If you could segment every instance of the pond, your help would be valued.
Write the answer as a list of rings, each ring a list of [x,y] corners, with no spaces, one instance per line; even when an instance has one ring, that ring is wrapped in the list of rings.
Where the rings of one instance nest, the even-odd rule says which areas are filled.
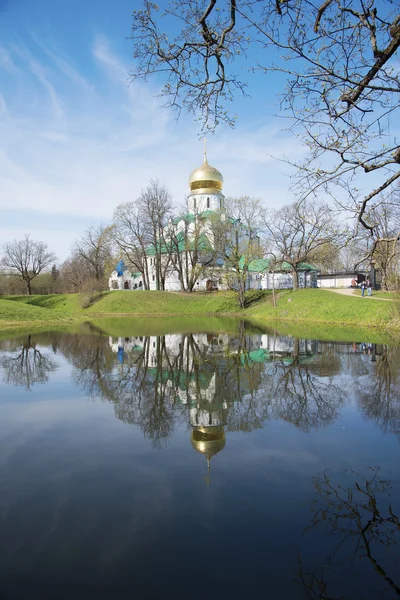
[[[84,324],[73,330],[13,335],[0,340],[0,598],[5,600],[44,598],[242,598],[246,595],[286,600],[314,598],[387,599],[400,597],[400,485],[400,346],[354,339],[353,343],[299,338],[237,320],[211,318],[195,321],[155,319],[148,321],[110,320]]]

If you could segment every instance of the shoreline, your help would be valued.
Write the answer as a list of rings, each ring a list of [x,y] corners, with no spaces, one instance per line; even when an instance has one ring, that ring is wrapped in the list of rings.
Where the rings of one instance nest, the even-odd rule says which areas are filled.
[[[246,299],[248,306],[242,310],[238,308],[235,292],[224,292],[196,295],[167,292],[102,292],[89,308],[83,309],[80,305],[80,296],[76,294],[37,296],[0,297],[0,331],[52,328],[57,329],[71,325],[103,319],[125,319],[178,318],[182,319],[214,317],[254,320],[266,327],[279,325],[295,327],[314,326],[332,328],[351,328],[372,329],[377,332],[396,335],[400,329],[400,310],[396,302],[361,302],[358,296],[332,293],[333,290],[308,289],[304,290],[278,290],[277,295],[277,307],[272,306],[272,292],[250,293]]]

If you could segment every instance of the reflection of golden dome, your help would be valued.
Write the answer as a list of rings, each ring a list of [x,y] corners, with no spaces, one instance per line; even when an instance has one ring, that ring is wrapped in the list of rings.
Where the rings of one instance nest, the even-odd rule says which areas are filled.
[[[221,191],[223,186],[223,176],[217,169],[209,165],[205,155],[203,165],[197,169],[193,170],[189,178],[189,184],[191,192],[202,193],[217,193]]]
[[[226,441],[224,428],[220,426],[213,426],[211,427],[197,427],[192,430],[191,439],[192,445],[194,449],[205,456],[209,460],[221,451],[225,446]]]

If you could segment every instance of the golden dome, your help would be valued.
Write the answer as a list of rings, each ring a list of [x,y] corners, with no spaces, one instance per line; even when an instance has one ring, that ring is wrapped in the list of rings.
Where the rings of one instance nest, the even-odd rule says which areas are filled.
[[[206,427],[208,428],[198,427],[192,430],[191,438],[191,442],[194,449],[205,456],[209,460],[223,449],[226,443],[224,427],[219,426]]]
[[[191,192],[204,193],[216,193],[221,192],[223,185],[223,176],[216,168],[209,165],[205,154],[203,164],[197,169],[193,170],[189,178],[189,184]]]

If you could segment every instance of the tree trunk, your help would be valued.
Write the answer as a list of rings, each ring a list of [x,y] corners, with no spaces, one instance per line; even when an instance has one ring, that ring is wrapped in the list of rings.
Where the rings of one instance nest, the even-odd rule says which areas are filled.
[[[299,288],[298,274],[297,270],[293,270],[292,275],[293,273],[293,289],[296,290]]]
[[[26,282],[27,287],[27,291],[28,295],[32,295],[31,282],[32,281],[28,280]]]
[[[245,286],[243,282],[239,280],[238,292],[238,296],[239,304],[240,308],[243,309],[245,308],[245,299],[244,288]]]

